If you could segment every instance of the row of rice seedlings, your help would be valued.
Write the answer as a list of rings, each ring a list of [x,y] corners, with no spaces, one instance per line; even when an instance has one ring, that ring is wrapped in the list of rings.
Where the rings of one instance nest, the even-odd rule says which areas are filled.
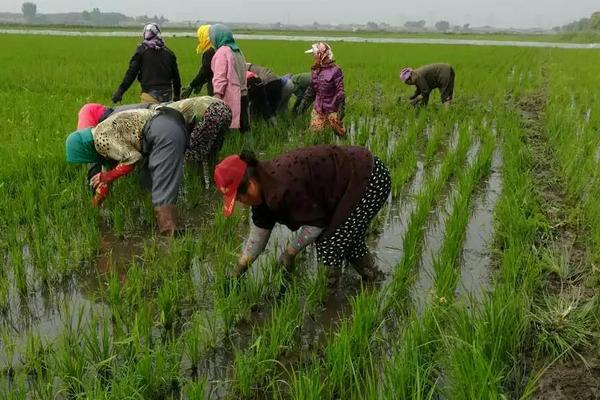
[[[600,115],[597,111],[600,101],[591,86],[579,89],[574,95],[581,96],[582,100],[578,102],[573,101],[573,106],[570,110],[567,106],[569,89],[575,77],[584,75],[592,79],[597,79],[590,65],[586,62],[574,62],[573,69],[579,72],[571,76],[564,76],[564,67],[559,61],[551,64],[550,69],[553,79],[549,80],[549,90],[550,99],[545,106],[545,124],[548,137],[558,161],[558,169],[564,178],[564,185],[572,203],[577,205],[585,214],[585,225],[590,231],[595,250],[594,258],[599,259],[600,239],[600,207],[596,204],[599,193],[600,174],[599,170],[600,162],[600,141],[597,133],[600,126]]]
[[[534,184],[529,173],[529,160],[523,143],[518,117],[509,114],[502,122],[503,142],[503,193],[496,206],[496,241],[498,248],[502,250],[500,257],[500,269],[494,283],[493,291],[486,295],[480,307],[457,307],[452,314],[450,327],[443,337],[445,356],[443,362],[446,378],[442,389],[449,397],[458,399],[477,398],[502,398],[511,393],[510,397],[519,396],[519,388],[513,388],[516,392],[505,386],[516,377],[515,359],[525,344],[530,322],[528,316],[531,293],[539,282],[540,270],[533,247],[536,232],[542,225],[543,220],[534,193]]]
[[[282,302],[276,304],[267,323],[264,326],[254,329],[251,341],[252,345],[247,350],[240,350],[236,352],[234,363],[234,376],[236,389],[239,394],[247,397],[259,390],[263,390],[267,387],[273,391],[279,391],[277,387],[279,364],[277,360],[283,354],[290,354],[297,343],[298,337],[301,333],[302,322],[308,316],[314,314],[324,297],[326,289],[326,270],[322,267],[318,267],[315,275],[303,281],[298,277],[294,277]]]
[[[457,147],[445,158],[437,175],[428,177],[417,199],[417,207],[411,218],[407,232],[403,240],[405,254],[396,268],[390,285],[380,292],[361,292],[352,302],[352,317],[343,320],[335,335],[325,348],[325,359],[319,363],[321,367],[321,376],[327,377],[320,393],[322,397],[330,398],[335,396],[343,398],[352,391],[351,386],[363,384],[363,376],[370,362],[370,350],[387,312],[391,309],[398,297],[406,297],[413,270],[417,263],[421,252],[420,245],[424,227],[427,222],[430,210],[442,189],[464,159],[469,147],[470,139],[463,129]],[[304,371],[296,371],[292,383],[304,385],[311,381]],[[289,392],[305,393],[304,389],[296,389],[292,387]],[[315,376],[313,370],[309,367],[308,372]]]
[[[433,267],[435,272],[434,287],[434,297],[420,317],[413,313],[397,338],[393,342],[391,355],[382,370],[381,365],[376,365],[376,369],[370,372],[369,379],[374,381],[364,387],[377,389],[381,372],[385,376],[378,390],[383,398],[430,398],[436,394],[439,381],[443,375],[436,360],[441,356],[440,338],[449,322],[446,309],[453,302],[454,294],[460,273],[460,252],[466,226],[469,219],[470,202],[473,194],[479,183],[489,171],[494,144],[493,138],[488,132],[484,137],[477,157],[470,168],[466,169],[459,177],[456,194],[452,199],[451,212],[446,223],[446,234],[443,245],[434,260]],[[353,398],[360,397],[361,391],[354,391]]]

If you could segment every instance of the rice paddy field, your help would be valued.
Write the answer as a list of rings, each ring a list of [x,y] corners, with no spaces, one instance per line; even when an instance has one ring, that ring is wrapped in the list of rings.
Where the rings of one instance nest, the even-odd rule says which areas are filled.
[[[185,234],[172,240],[156,236],[150,196],[139,188],[134,175],[120,180],[101,209],[93,209],[83,167],[66,165],[63,139],[75,129],[78,109],[86,102],[110,103],[138,39],[3,35],[0,63],[0,305],[0,399],[600,399],[600,269],[600,83],[598,51],[521,48],[351,43],[334,43],[335,56],[345,75],[348,137],[341,141],[332,134],[317,135],[307,132],[307,118],[281,118],[276,128],[257,121],[250,134],[229,133],[220,157],[251,148],[264,159],[296,147],[320,143],[358,144],[368,147],[389,166],[393,180],[393,194],[371,226],[367,240],[387,278],[382,283],[363,285],[351,268],[345,271],[337,288],[327,288],[325,267],[318,265],[312,248],[298,260],[290,289],[283,299],[277,296],[282,277],[275,260],[289,234],[281,228],[272,236],[269,251],[259,258],[238,291],[227,293],[222,286],[235,261],[249,226],[249,210],[240,206],[227,221],[221,214],[221,198],[214,188],[205,191],[200,168],[188,164],[178,206]],[[429,108],[416,110],[402,100],[413,92],[397,80],[400,67],[442,61],[451,63],[458,72],[454,104],[446,111],[434,94]],[[270,67],[279,74],[309,71],[311,61],[303,42],[241,41],[241,46],[248,61]],[[199,62],[193,38],[169,38],[166,44],[176,52],[184,85],[194,77]],[[138,102],[139,88],[136,83],[127,93],[124,102]]]

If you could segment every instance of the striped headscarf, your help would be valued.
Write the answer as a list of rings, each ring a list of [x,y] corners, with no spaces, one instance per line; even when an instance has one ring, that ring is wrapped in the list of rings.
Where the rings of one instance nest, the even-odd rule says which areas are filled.
[[[159,26],[155,23],[150,23],[145,25],[143,33],[143,45],[148,48],[152,49],[161,50],[165,45],[161,33]]]

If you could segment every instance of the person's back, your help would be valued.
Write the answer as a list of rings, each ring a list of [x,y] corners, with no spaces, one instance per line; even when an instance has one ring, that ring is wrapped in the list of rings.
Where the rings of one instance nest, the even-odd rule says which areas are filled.
[[[137,48],[130,60],[128,69],[118,89],[112,94],[113,103],[121,102],[123,95],[129,88],[136,78],[140,82],[142,90],[141,99],[142,103],[157,103],[180,99],[181,83],[175,54],[165,46],[160,30],[156,24],[147,24],[144,29],[144,40]]]
[[[425,79],[430,89],[439,88],[447,84],[450,78],[453,73],[453,69],[449,64],[443,63],[434,63],[417,68],[415,71],[418,77],[421,77]]]
[[[166,46],[162,49],[158,49],[144,48],[140,45],[141,61],[141,66],[138,78],[143,91],[158,90],[170,90],[172,87],[172,83],[176,74],[173,67],[176,63],[176,58],[173,52]]]

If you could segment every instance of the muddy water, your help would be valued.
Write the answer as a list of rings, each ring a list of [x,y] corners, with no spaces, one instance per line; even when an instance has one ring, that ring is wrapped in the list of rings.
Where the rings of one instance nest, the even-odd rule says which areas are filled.
[[[61,334],[67,326],[73,327],[80,318],[83,323],[90,319],[92,315],[102,316],[107,314],[108,308],[97,300],[98,279],[93,268],[82,268],[82,272],[77,276],[72,277],[64,282],[57,288],[49,288],[42,284],[39,276],[33,266],[27,265],[27,273],[28,290],[26,294],[20,293],[15,284],[15,280],[11,272],[7,275],[10,283],[9,292],[10,303],[8,311],[0,316],[0,327],[11,339],[15,347],[15,354],[12,360],[8,360],[5,353],[0,351],[0,371],[10,364],[19,369],[20,355],[24,353],[27,341],[31,334],[39,336],[43,343],[51,342]],[[26,245],[23,249],[23,258],[27,258],[28,250]],[[1,348],[7,344],[2,343]]]
[[[386,219],[385,220],[383,230],[375,246],[375,254],[378,259],[378,266],[386,275],[388,280],[403,256],[402,240],[406,232],[411,215],[415,207],[415,197],[421,188],[423,183],[425,169],[423,161],[417,161],[417,167],[415,175],[406,194],[402,195],[395,199],[390,198],[388,202]]]
[[[490,251],[490,246],[493,239],[494,229],[494,210],[502,190],[502,177],[501,173],[502,161],[500,153],[496,151],[492,157],[491,174],[488,179],[483,193],[475,199],[473,211],[466,230],[466,237],[463,245],[462,258],[461,280],[457,287],[457,291],[460,298],[469,297],[479,302],[490,285],[490,281],[492,269],[492,259]]]
[[[446,231],[446,221],[449,214],[452,210],[453,196],[454,192],[451,192],[446,198],[442,206],[436,212],[435,217],[428,227],[424,238],[423,247],[423,251],[415,282],[410,291],[411,296],[417,312],[420,314],[424,309],[431,296],[431,293],[435,278],[434,263],[437,256],[444,242]]]

